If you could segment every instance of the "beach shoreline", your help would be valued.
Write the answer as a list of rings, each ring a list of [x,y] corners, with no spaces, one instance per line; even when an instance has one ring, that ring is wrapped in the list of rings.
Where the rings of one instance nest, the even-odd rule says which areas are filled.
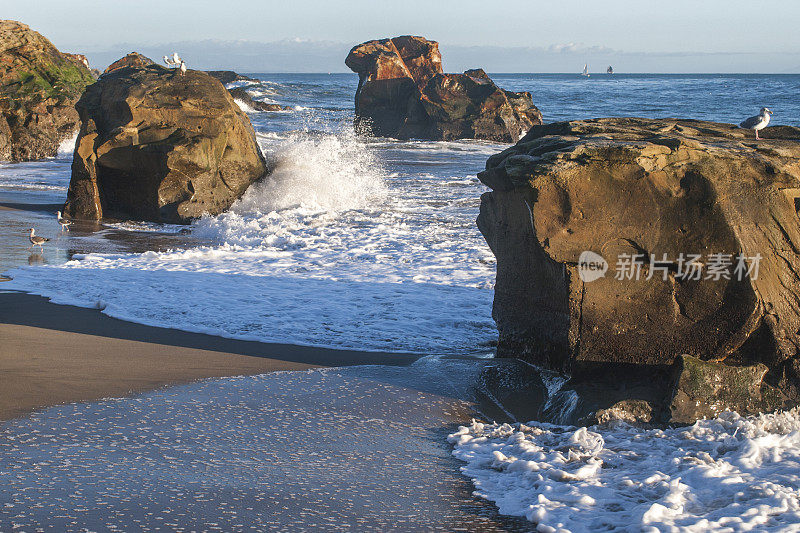
[[[4,385],[0,397],[0,422],[23,416],[40,409],[68,403],[96,401],[104,398],[126,396],[172,385],[210,378],[318,368],[373,364],[388,365],[408,365],[419,359],[418,355],[342,350],[239,340],[139,324],[110,317],[97,310],[53,303],[42,297],[15,291],[0,292],[0,377]]]

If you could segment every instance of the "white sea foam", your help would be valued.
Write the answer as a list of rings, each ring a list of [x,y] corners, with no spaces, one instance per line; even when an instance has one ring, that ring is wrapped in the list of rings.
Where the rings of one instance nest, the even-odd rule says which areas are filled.
[[[258,111],[252,107],[242,100],[235,97],[234,101],[238,106],[241,110],[247,113],[255,113]]]
[[[461,471],[473,480],[477,494],[496,503],[503,514],[522,516],[535,523],[540,532],[649,531],[800,531],[800,412],[796,411],[745,418],[728,411],[716,419],[700,421],[688,428],[644,430],[619,423],[604,427],[579,428],[536,423],[520,424],[486,424],[474,421],[450,436],[454,455],[467,463]]]
[[[481,189],[475,180],[445,179],[432,173],[410,176],[386,171],[374,148],[351,135],[297,131],[287,134],[258,135],[267,153],[274,153],[275,170],[266,180],[253,186],[226,214],[204,217],[191,226],[194,241],[209,244],[188,249],[140,254],[88,254],[62,265],[18,269],[10,273],[14,280],[4,286],[43,294],[57,302],[101,308],[110,315],[127,320],[239,338],[368,350],[449,353],[484,350],[496,333],[490,316],[494,262],[491,253],[473,225]],[[153,225],[115,226],[119,229],[154,230]],[[412,149],[407,155],[419,157]]]
[[[74,152],[78,134],[76,133],[75,135],[62,141],[59,146],[57,152],[57,157],[67,157],[71,158]]]

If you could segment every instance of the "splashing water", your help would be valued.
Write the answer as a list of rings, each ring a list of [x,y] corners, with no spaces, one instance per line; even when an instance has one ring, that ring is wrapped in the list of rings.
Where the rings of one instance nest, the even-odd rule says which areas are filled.
[[[63,140],[60,144],[57,150],[57,157],[71,157],[75,149],[78,133],[68,138]]]
[[[387,192],[384,177],[373,153],[351,135],[344,134],[332,135],[295,132],[277,147],[273,170],[267,178],[249,188],[245,195],[233,205],[229,211],[215,217],[205,216],[195,224],[195,233],[224,243],[257,246],[274,244],[274,236],[296,228],[307,223],[309,218],[316,216],[324,220],[346,211],[371,208],[381,204]]]

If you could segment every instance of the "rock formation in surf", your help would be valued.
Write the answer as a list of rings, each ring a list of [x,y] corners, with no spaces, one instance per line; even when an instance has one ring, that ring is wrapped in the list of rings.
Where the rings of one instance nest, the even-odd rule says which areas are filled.
[[[246,106],[258,111],[279,111],[290,110],[291,107],[273,103],[271,103],[255,100],[252,97],[244,87],[233,87],[228,90],[235,100],[240,101]]]
[[[54,156],[61,142],[73,136],[78,131],[79,120],[74,105],[87,85],[94,81],[94,76],[78,55],[60,53],[50,41],[24,24],[4,19],[0,23],[0,160],[13,161],[25,161]]]
[[[490,158],[479,178],[494,191],[482,195],[478,225],[498,261],[493,315],[499,330],[498,356],[516,356],[536,364],[590,378],[606,371],[621,380],[630,369],[653,369],[644,379],[663,375],[663,404],[654,406],[661,419],[684,422],[729,406],[745,412],[798,402],[800,378],[800,218],[800,128],[768,127],[760,143],[732,125],[686,120],[652,120],[619,118],[564,122],[534,127],[514,146]],[[708,393],[714,380],[727,383],[723,389],[737,394]],[[746,395],[753,399],[748,406],[741,402]]]
[[[267,169],[250,122],[221,83],[204,72],[190,70],[183,76],[178,70],[151,65],[123,67],[106,73],[93,85],[88,88],[76,105],[81,120],[68,195],[64,210],[68,217],[93,220],[105,218],[148,220],[157,222],[186,223],[206,213],[217,214],[225,210],[254,182],[266,174]]]
[[[258,81],[254,79],[246,76],[245,76],[233,71],[206,71],[206,73],[215,78],[219,80],[221,83],[226,84],[231,83],[237,81]]]
[[[356,129],[359,133],[403,139],[412,138],[443,140],[467,138],[484,139],[502,142],[514,142],[534,124],[541,124],[541,112],[533,105],[530,93],[506,91],[500,88],[480,69],[469,70],[461,74],[444,74],[437,42],[414,36],[403,36],[394,38],[369,41],[354,47],[345,60],[346,65],[360,76],[355,98]]]

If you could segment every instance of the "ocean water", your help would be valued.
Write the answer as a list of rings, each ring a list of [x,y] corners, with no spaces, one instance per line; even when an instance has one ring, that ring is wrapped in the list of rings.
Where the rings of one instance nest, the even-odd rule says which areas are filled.
[[[1,272],[14,279],[1,287],[44,295],[56,302],[102,309],[106,314],[131,321],[245,339],[364,350],[410,352],[428,356],[475,356],[476,366],[490,353],[497,333],[491,318],[495,261],[475,225],[481,194],[488,190],[475,178],[488,157],[506,146],[482,141],[431,142],[356,138],[351,130],[355,75],[255,74],[262,82],[244,84],[256,99],[292,106],[288,112],[248,112],[264,153],[278,163],[271,178],[253,186],[227,213],[198,220],[187,228],[137,223],[74,225],[71,232],[60,232],[53,215],[65,198],[71,164],[69,142],[53,160],[0,166]],[[712,527],[731,530],[796,530],[800,475],[796,474],[794,432],[796,412],[779,423],[721,419],[686,434],[649,435],[623,428],[598,428],[580,433],[566,426],[466,426],[451,437],[466,476],[474,480],[480,496],[498,504],[501,512],[533,520],[542,530],[594,531],[600,522],[580,522],[586,511],[607,498],[611,506],[602,526],[610,531]],[[674,117],[738,122],[766,106],[774,111],[773,123],[800,126],[800,75],[595,75],[588,79],[573,75],[496,74],[492,78],[505,89],[530,91],[547,121],[612,116]],[[76,425],[100,432],[113,427],[130,404],[104,403],[101,421],[95,411],[78,409],[69,415]],[[666,456],[664,466],[644,460],[644,440],[683,450]],[[27,227],[53,239],[41,253],[28,251]],[[777,509],[785,510],[784,518],[732,520],[740,512],[774,517]],[[221,380],[207,387],[233,392],[242,382]],[[0,444],[0,465],[17,449],[8,442]],[[772,485],[755,486],[750,481],[763,475],[778,476]],[[232,402],[223,416],[241,417],[244,406]],[[714,461],[715,468],[692,470],[691,462]],[[163,430],[150,425],[143,433],[156,440]],[[756,424],[758,431],[730,429],[737,424]],[[252,418],[248,431],[257,431],[262,422]],[[45,419],[31,420],[43,435]],[[709,491],[720,492],[719,501],[709,502]],[[632,517],[639,521],[633,529],[623,524]],[[757,452],[762,459],[742,463]],[[709,450],[710,442],[728,442]],[[558,421],[558,412],[543,422]],[[637,500],[640,489],[651,491]]]
[[[12,286],[50,297],[57,302],[102,308],[106,314],[129,320],[237,338],[369,350],[451,354],[489,353],[496,333],[490,315],[495,261],[475,225],[480,195],[487,190],[476,178],[488,157],[505,146],[481,141],[438,142],[356,138],[351,128],[355,75],[256,75],[262,83],[243,83],[256,99],[292,106],[289,112],[249,113],[264,153],[277,161],[277,170],[267,181],[253,186],[228,213],[195,221],[185,236],[178,227],[146,224],[120,224],[58,232],[46,212],[30,222],[43,225],[38,232],[57,239],[40,258],[17,255],[16,265],[27,259],[37,267],[11,270]],[[773,109],[775,123],[800,125],[800,76],[634,75],[595,76],[498,74],[494,80],[509,89],[530,91],[547,121],[615,115],[672,116],[737,122],[765,105]],[[59,159],[0,167],[0,195],[10,201],[46,203],[52,208],[63,201],[69,177],[69,143],[65,143]],[[12,252],[25,249],[27,224],[9,227],[18,239],[9,243]]]

